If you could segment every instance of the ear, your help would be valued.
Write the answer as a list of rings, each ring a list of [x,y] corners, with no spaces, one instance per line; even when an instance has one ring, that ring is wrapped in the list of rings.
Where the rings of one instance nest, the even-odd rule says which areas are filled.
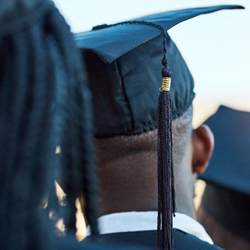
[[[193,131],[192,138],[193,149],[192,162],[192,169],[193,173],[201,174],[205,171],[212,154],[214,146],[214,137],[212,132],[208,126],[207,125],[203,125]]]

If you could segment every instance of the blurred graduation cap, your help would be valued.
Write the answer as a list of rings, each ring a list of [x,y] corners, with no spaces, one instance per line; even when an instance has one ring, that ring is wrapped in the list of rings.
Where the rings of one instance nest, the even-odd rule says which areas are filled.
[[[246,194],[250,196],[250,156],[249,152],[250,148],[250,138],[249,134],[250,122],[250,113],[236,110],[221,105],[217,112],[204,123],[209,125],[213,132],[215,137],[215,147],[213,155],[208,168],[204,174],[199,177],[209,182]]]
[[[172,216],[175,209],[173,183],[172,148],[171,120],[180,116],[191,106],[194,96],[194,82],[191,74],[181,54],[167,32],[171,28],[179,23],[199,15],[226,9],[240,9],[244,7],[237,5],[221,5],[211,7],[195,8],[164,12],[162,13],[143,17],[111,25],[101,25],[94,27],[92,31],[78,34],[76,36],[77,45],[81,49],[87,68],[89,84],[93,94],[95,129],[95,137],[103,137],[121,135],[131,135],[140,134],[158,128],[158,230],[159,234],[158,245],[160,249],[172,249]]]
[[[249,134],[250,122],[250,113],[236,110],[223,106],[221,106],[216,113],[205,122],[213,131],[215,138],[215,147],[213,155],[206,172],[199,177],[207,182],[207,186],[203,197],[202,204],[206,211],[213,216],[227,228],[235,232],[249,240],[250,236],[250,229],[249,231],[250,219],[249,213],[250,205],[250,156],[249,152],[250,148],[250,138]]]

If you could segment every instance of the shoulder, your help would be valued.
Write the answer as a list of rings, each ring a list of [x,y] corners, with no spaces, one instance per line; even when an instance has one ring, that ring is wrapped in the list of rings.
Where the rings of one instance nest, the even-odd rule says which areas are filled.
[[[128,250],[155,250],[157,236],[156,231],[140,231],[136,232],[117,233],[101,235],[97,237],[89,237],[83,241],[83,245],[89,245],[93,244],[93,248],[92,248],[88,248],[92,250],[99,249],[107,249],[114,250],[112,249],[121,250],[125,249]],[[179,230],[174,229],[174,250],[220,250],[220,248],[216,246],[203,241],[192,235],[186,233]],[[94,248],[98,246],[100,248]]]
[[[192,235],[179,230],[174,230],[174,236],[175,250],[189,249],[206,250],[220,250],[222,249],[214,245],[212,245],[204,241],[203,241],[196,237]]]

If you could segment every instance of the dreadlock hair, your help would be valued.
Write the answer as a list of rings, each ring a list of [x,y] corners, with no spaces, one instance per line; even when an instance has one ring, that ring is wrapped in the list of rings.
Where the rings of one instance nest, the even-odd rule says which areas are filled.
[[[0,0],[0,120],[0,245],[3,250],[34,250],[51,249],[53,244],[50,227],[47,215],[41,207],[42,201],[54,191],[54,182],[56,178],[60,178],[67,193],[69,192],[68,198],[67,215],[72,215],[75,211],[75,199],[83,189],[84,190],[86,205],[86,216],[91,227],[92,234],[98,234],[96,219],[95,186],[94,164],[92,157],[93,153],[90,102],[90,95],[86,87],[81,63],[70,29],[52,2],[48,0]],[[58,209],[55,198],[49,198],[50,207]],[[63,152],[59,155],[55,155],[55,149],[59,144]]]

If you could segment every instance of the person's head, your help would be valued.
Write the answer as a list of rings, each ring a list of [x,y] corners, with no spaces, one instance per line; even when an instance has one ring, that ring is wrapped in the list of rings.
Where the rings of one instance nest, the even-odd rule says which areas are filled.
[[[97,163],[101,186],[101,193],[103,209],[103,213],[136,210],[140,211],[147,210],[157,210],[157,130],[153,130],[139,135],[129,136],[120,136],[100,139],[96,139],[97,155]],[[194,214],[193,207],[194,183],[196,179],[196,174],[202,173],[205,169],[210,158],[213,147],[213,137],[208,127],[202,126],[194,130],[192,128],[192,107],[189,107],[183,115],[173,121],[173,150],[176,199],[177,211],[192,215]]]
[[[250,187],[249,183],[250,173],[249,169],[250,157],[249,153],[250,143],[250,139],[248,135],[250,120],[250,113],[233,109],[222,105],[215,114],[210,117],[206,122],[213,130],[215,137],[215,149],[208,168],[206,172],[200,176],[206,183],[206,187],[197,216],[200,221],[205,227],[213,239],[215,243],[229,250],[233,249],[250,250],[250,218],[249,214],[250,208]]]
[[[192,103],[194,96],[194,82],[191,74],[180,52],[166,31],[181,22],[202,14],[209,13],[226,8],[243,8],[239,6],[219,6],[214,7],[189,9],[165,12],[142,17],[110,25],[101,25],[94,27],[92,31],[76,34],[76,42],[82,51],[83,59],[86,63],[89,85],[93,94],[95,135],[97,139],[97,158],[101,183],[102,213],[106,213],[130,210],[158,210],[157,231],[157,238],[158,248],[167,249],[172,249],[172,233],[173,217],[175,209],[175,197],[177,197],[177,210],[193,215],[193,208],[192,204],[194,172],[202,172],[210,157],[213,146],[212,136],[207,127],[201,128],[192,133]],[[172,141],[172,120],[175,132],[181,127],[184,137],[177,135],[173,146]],[[174,189],[174,174],[178,183],[176,195]],[[182,165],[186,167],[181,174]],[[179,143],[183,147],[178,147]]]
[[[161,180],[158,174],[157,159],[158,130],[158,107],[159,89],[162,78],[162,58],[164,54],[167,58],[167,62],[172,78],[172,86],[170,94],[172,104],[173,132],[173,157],[177,205],[177,210],[193,215],[193,194],[195,174],[203,172],[210,158],[213,147],[213,137],[208,127],[201,127],[196,130],[192,131],[192,103],[194,96],[194,82],[191,74],[180,52],[173,41],[167,33],[159,34],[165,24],[162,16],[162,26],[152,25],[145,16],[146,22],[136,23],[131,22],[112,26],[97,26],[92,32],[82,33],[77,36],[78,45],[82,50],[83,58],[86,63],[90,88],[93,94],[95,129],[98,167],[101,185],[101,195],[103,203],[103,213],[126,210],[144,210],[157,209],[158,205],[157,200],[161,200],[157,194]],[[176,17],[171,14],[174,23],[181,20],[177,13]],[[126,32],[127,36],[126,43],[120,44]],[[171,137],[167,142],[171,146]],[[164,43],[163,42],[163,34],[165,34]],[[166,164],[171,166],[171,161]],[[156,21],[159,16],[155,15]],[[167,50],[163,52],[163,47]]]
[[[0,0],[0,53],[1,57],[0,68],[0,175],[0,248],[7,250],[32,250],[51,249],[54,227],[49,223],[47,213],[42,207],[44,199],[54,191],[54,182],[59,172],[67,186],[71,188],[73,195],[85,189],[93,170],[91,162],[92,138],[90,104],[90,96],[84,79],[79,55],[69,27],[51,0]],[[62,155],[56,155],[54,151],[59,144],[62,149]],[[74,206],[73,200],[68,209],[69,214]],[[88,201],[89,211],[93,210],[92,203]],[[50,199],[52,208],[56,201]],[[90,224],[94,224],[93,220],[89,219]]]

